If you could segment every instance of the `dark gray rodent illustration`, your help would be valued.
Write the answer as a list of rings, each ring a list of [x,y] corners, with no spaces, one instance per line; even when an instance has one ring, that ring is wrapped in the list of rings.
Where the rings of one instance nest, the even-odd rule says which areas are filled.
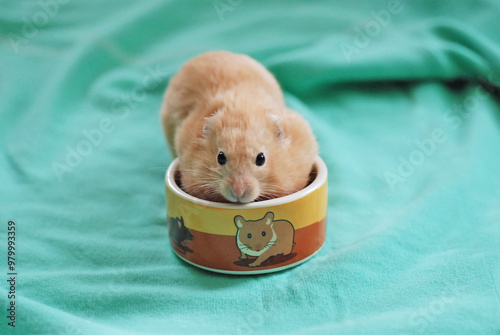
[[[169,217],[167,222],[168,226],[168,230],[169,238],[181,253],[186,254],[186,252],[193,252],[188,246],[193,239],[193,235],[191,233],[187,228],[184,223],[183,216],[179,217]]]

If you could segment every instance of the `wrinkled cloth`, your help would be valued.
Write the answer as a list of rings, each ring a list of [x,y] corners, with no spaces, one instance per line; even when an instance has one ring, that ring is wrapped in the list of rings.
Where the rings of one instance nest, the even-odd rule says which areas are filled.
[[[284,3],[264,1],[94,1],[43,0],[3,3],[0,12],[0,230],[1,241],[0,334],[498,334],[500,327],[500,26],[498,1],[327,1],[288,1]],[[286,271],[256,276],[219,275],[195,268],[176,257],[167,240],[164,175],[171,160],[159,121],[159,112],[167,82],[187,59],[210,50],[227,50],[250,55],[266,66],[282,85],[288,105],[302,114],[311,124],[330,174],[326,243],[310,261]],[[9,221],[15,223],[15,299],[9,298],[8,235]],[[8,325],[10,301],[15,301],[15,328]]]

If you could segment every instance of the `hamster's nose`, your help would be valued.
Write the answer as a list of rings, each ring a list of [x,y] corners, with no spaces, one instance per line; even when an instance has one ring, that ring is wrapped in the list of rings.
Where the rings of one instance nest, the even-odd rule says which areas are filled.
[[[228,190],[229,196],[234,199],[227,199],[234,202],[239,202],[243,203],[250,202],[254,200],[251,196],[252,190],[252,183],[248,179],[243,177],[233,178],[229,184]]]
[[[232,183],[230,186],[230,192],[233,197],[239,201],[240,200],[244,197],[247,192],[247,184],[242,180],[236,180],[238,181]]]

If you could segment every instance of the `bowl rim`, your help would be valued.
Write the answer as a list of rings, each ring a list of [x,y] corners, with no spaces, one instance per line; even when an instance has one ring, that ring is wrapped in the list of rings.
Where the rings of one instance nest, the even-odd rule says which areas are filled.
[[[235,209],[239,210],[244,209],[250,209],[268,207],[272,207],[292,202],[300,199],[312,193],[324,185],[327,179],[327,169],[326,165],[319,155],[317,156],[313,165],[317,167],[317,174],[315,179],[306,187],[296,192],[289,195],[273,199],[242,204],[236,203],[229,203],[213,202],[195,197],[185,192],[179,187],[175,181],[175,172],[177,169],[179,159],[177,158],[170,164],[165,175],[165,182],[167,187],[176,195],[190,202],[208,207],[227,209]]]

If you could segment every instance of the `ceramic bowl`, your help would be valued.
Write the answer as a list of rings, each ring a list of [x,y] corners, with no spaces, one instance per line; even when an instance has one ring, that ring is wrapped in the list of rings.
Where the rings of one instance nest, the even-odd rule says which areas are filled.
[[[259,274],[283,270],[303,263],[317,253],[324,243],[326,235],[327,193],[327,168],[322,159],[317,156],[310,175],[310,182],[305,188],[293,194],[278,198],[245,204],[211,202],[191,196],[180,188],[180,173],[178,169],[178,159],[174,160],[166,172],[166,187],[167,224],[170,244],[174,252],[183,260],[195,266],[212,271],[229,274]]]

